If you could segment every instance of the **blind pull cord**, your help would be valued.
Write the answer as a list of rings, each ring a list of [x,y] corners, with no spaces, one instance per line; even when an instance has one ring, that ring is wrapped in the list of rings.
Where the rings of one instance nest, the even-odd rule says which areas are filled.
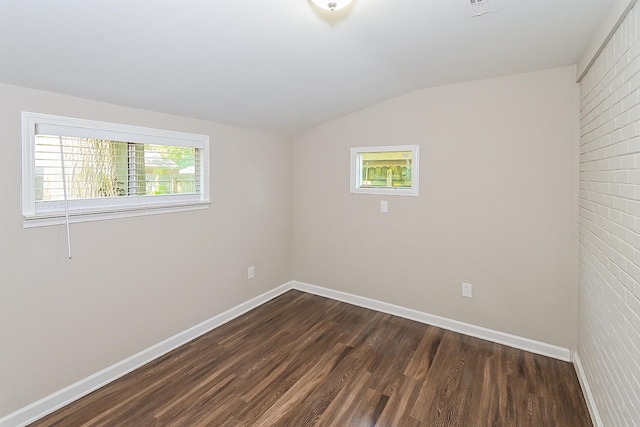
[[[63,184],[64,203],[65,209],[66,228],[68,251],[68,256],[70,260],[72,257],[71,243],[70,234],[70,227],[69,216],[68,201],[67,188],[64,159],[62,136],[59,137],[59,142],[61,161],[62,180]]]

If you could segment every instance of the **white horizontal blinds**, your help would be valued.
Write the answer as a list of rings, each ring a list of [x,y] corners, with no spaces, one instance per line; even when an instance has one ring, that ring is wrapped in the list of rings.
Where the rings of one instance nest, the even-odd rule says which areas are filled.
[[[60,144],[64,152],[64,176],[67,186],[67,200],[75,200],[105,198],[121,198],[129,196],[148,196],[197,194],[200,190],[199,149],[192,147],[181,147],[174,145],[147,144],[71,136],[59,136],[37,134],[35,138],[35,202],[49,202],[65,200],[62,164],[60,156]]]
[[[139,144],[128,144],[128,167],[127,171],[128,181],[128,194],[134,196],[146,194],[146,189],[144,161],[144,147]]]
[[[148,133],[143,133],[136,127],[131,127],[131,132],[107,129],[105,123],[103,127],[86,127],[43,122],[35,123],[36,135],[59,135],[69,137],[98,139],[115,141],[141,143],[183,147],[204,148],[204,144],[202,140],[198,139],[192,139],[182,134],[176,132],[175,134],[180,136],[172,137],[158,134]],[[127,128],[127,126],[121,125],[117,126],[121,128]],[[152,133],[152,129],[144,129]]]
[[[36,191],[36,201],[51,201],[64,200],[62,163],[59,154],[60,148],[56,144],[62,144],[64,155],[64,178],[66,179],[68,200],[126,196],[128,160],[127,155],[127,143],[92,139],[61,136],[37,135],[35,147]],[[58,151],[58,159],[54,155],[54,151]]]
[[[193,168],[194,172],[194,177],[195,193],[202,194],[201,182],[202,176],[202,168],[200,151],[197,149],[194,158],[194,164]]]

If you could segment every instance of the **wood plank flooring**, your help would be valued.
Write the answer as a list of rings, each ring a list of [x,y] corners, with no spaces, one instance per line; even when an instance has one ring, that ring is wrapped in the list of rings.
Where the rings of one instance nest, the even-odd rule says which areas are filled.
[[[214,426],[218,427],[327,426],[354,427],[363,426],[418,427],[528,426],[579,427],[592,426],[573,366],[567,363],[389,315],[297,291],[291,291],[181,347],[31,425],[34,426],[142,426]]]

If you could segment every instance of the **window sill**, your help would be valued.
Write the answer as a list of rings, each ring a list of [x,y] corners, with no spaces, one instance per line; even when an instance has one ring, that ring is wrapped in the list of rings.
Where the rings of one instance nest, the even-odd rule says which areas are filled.
[[[69,213],[69,223],[75,223],[134,217],[170,213],[183,212],[208,209],[211,203],[210,201],[195,202],[170,204],[151,206],[143,206],[116,208],[99,212],[77,211]],[[24,216],[23,228],[30,228],[66,224],[66,218],[63,212],[53,214],[37,214]]]
[[[415,188],[405,188],[383,187],[359,187],[351,190],[351,193],[356,194],[386,195],[407,196],[419,196],[419,191]]]

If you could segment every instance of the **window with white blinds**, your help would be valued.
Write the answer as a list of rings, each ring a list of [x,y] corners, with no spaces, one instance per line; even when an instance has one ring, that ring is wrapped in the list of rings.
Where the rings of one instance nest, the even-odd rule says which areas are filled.
[[[205,208],[209,205],[208,176],[208,136],[32,113],[23,112],[23,211],[25,226],[63,223],[67,209],[71,222]]]

